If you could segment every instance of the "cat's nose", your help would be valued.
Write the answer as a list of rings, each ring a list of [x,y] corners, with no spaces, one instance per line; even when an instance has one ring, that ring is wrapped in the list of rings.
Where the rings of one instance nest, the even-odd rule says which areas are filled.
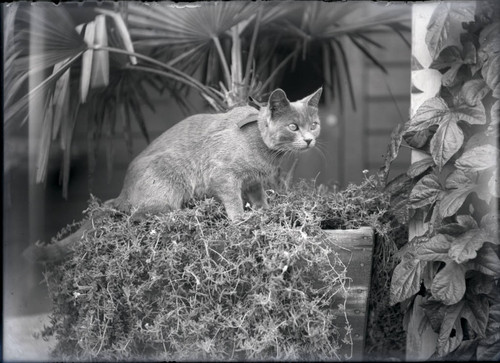
[[[304,139],[304,140],[307,144],[308,147],[311,143],[313,139],[307,138],[309,139]]]

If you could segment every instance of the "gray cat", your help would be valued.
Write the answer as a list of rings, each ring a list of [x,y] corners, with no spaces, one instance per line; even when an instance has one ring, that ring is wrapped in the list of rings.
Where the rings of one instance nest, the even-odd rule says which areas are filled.
[[[246,195],[254,208],[267,208],[267,203],[262,185],[262,180],[274,173],[283,157],[288,153],[308,150],[314,147],[320,132],[320,121],[318,115],[318,104],[322,92],[321,88],[312,94],[297,102],[290,102],[283,90],[277,89],[271,93],[267,106],[258,110],[249,106],[237,107],[226,113],[193,115],[185,119],[163,133],[132,161],[128,168],[120,196],[105,203],[120,210],[133,213],[133,218],[141,218],[147,213],[159,213],[179,209],[192,197],[214,196],[222,202],[229,218],[234,221],[241,217],[243,210],[242,193]],[[23,253],[26,257],[39,261],[55,260],[70,252],[68,246],[82,237],[84,231],[90,229],[91,225],[88,221],[75,233],[56,243],[44,246],[32,245]]]

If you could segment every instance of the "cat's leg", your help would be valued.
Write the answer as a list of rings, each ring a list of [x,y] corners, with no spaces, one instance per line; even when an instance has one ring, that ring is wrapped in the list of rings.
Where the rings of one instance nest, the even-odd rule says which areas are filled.
[[[169,205],[165,204],[154,204],[156,205],[152,205],[144,206],[139,208],[133,212],[130,218],[131,222],[139,222],[145,220],[147,215],[155,215],[163,213],[167,213],[178,208],[174,208]]]
[[[216,196],[220,199],[224,206],[229,219],[233,221],[237,220],[243,213],[243,202],[241,194],[241,182],[236,178],[229,176],[224,177],[226,178],[218,178],[213,181],[213,189]]]
[[[246,189],[246,193],[248,197],[253,208],[257,209],[259,208],[268,209],[267,197],[265,191],[261,182],[254,182],[249,184]]]

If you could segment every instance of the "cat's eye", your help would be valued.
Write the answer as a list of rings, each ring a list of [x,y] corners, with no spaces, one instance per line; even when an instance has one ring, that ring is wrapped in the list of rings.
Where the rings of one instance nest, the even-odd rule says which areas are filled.
[[[318,127],[318,123],[317,122],[313,122],[310,127],[311,130],[313,130],[317,128]]]
[[[289,124],[288,128],[289,126],[290,130],[295,131],[297,131],[299,128],[297,124],[293,123],[291,124]]]

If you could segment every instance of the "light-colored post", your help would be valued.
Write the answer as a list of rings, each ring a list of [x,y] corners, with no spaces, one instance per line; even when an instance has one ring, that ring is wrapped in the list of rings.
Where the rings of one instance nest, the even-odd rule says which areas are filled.
[[[432,3],[413,4],[412,13],[412,66],[411,79],[412,83],[411,104],[411,116],[413,116],[418,108],[427,100],[435,96],[439,91],[441,84],[441,72],[428,68],[432,62],[432,58],[429,52],[425,41],[427,32],[427,26],[434,10],[439,3],[434,2]],[[413,312],[410,316],[407,333],[406,357],[407,361],[425,360],[429,359],[435,351],[436,347],[437,334],[430,328],[430,324],[423,332],[417,324],[418,317],[424,314],[423,310],[420,306],[420,297],[417,297],[414,303]],[[427,228],[422,215],[417,214],[409,221],[409,240],[426,232]],[[411,154],[411,163],[415,163],[429,155],[414,149]],[[416,88],[418,92],[412,90]]]

